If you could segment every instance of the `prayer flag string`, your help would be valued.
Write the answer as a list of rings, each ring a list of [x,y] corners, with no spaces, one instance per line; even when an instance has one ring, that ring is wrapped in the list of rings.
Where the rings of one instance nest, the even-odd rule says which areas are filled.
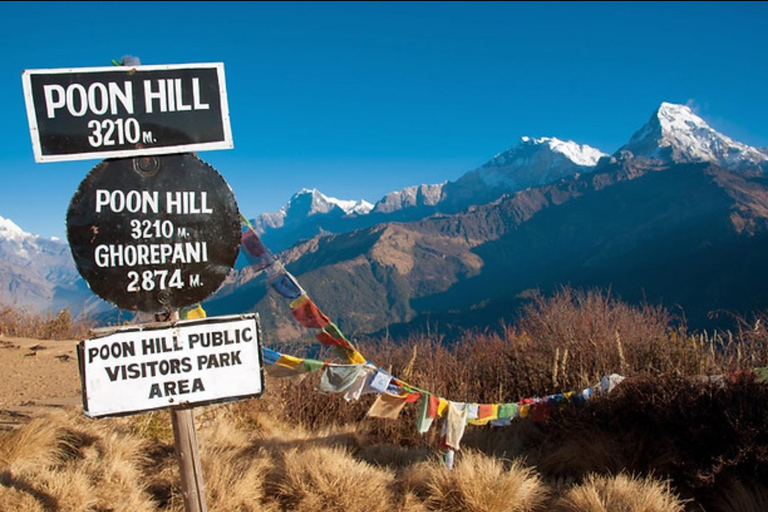
[[[323,371],[320,382],[316,387],[317,391],[343,393],[346,401],[357,401],[364,394],[378,394],[367,415],[371,417],[396,419],[408,403],[419,404],[416,426],[418,433],[425,434],[436,419],[443,418],[440,445],[445,452],[444,460],[448,469],[452,467],[454,451],[459,449],[466,425],[508,426],[516,418],[530,418],[536,422],[548,419],[553,409],[558,409],[570,403],[582,403],[599,392],[610,392],[624,377],[614,374],[602,378],[600,383],[584,390],[523,399],[518,402],[491,404],[451,401],[405,382],[367,361],[334,323],[320,310],[293,276],[263,243],[250,222],[241,215],[241,220],[245,227],[241,237],[242,246],[250,267],[256,272],[266,271],[268,286],[279,295],[288,300],[292,317],[303,327],[315,330],[314,337],[321,345],[331,347],[347,364],[299,358],[264,347],[262,357],[268,374],[274,377],[300,380],[310,373]],[[189,316],[205,314],[200,306],[189,310]]]

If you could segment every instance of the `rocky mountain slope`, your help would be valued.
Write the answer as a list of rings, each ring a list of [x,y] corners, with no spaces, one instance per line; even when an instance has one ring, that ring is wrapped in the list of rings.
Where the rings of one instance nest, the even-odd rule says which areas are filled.
[[[93,295],[77,272],[68,246],[65,242],[55,239],[47,239],[25,232],[11,220],[0,217],[0,299],[4,304],[21,306],[35,312],[56,311],[69,307],[72,314],[89,313],[109,307],[105,303]]]
[[[663,104],[632,140],[612,157],[600,156],[596,166],[560,176],[557,182],[518,191],[453,214],[435,212],[429,218],[407,223],[386,223],[346,233],[313,238],[282,253],[282,259],[322,309],[350,333],[401,332],[438,321],[444,328],[486,326],[513,314],[517,304],[533,289],[547,291],[561,284],[607,287],[626,300],[663,303],[700,327],[708,323],[710,312],[720,310],[747,312],[768,306],[767,273],[762,262],[768,255],[768,190],[762,168],[767,155],[717,133],[686,107]],[[259,276],[237,273],[208,305],[213,312],[233,307],[262,313],[266,331],[283,340],[307,335],[292,322],[284,302],[267,292]],[[657,152],[641,141],[656,140]],[[479,183],[479,169],[471,179]]]

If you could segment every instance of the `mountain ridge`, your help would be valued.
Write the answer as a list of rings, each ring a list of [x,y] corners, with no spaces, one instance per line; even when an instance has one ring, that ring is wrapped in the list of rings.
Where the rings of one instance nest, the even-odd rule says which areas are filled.
[[[670,275],[664,265],[671,265],[680,276],[705,268],[720,275],[711,279],[712,293],[699,293],[719,308],[717,289],[733,295],[736,284],[748,270],[762,277],[756,262],[762,257],[768,211],[768,192],[764,175],[768,154],[718,133],[686,106],[663,103],[613,156],[581,144],[552,137],[526,138],[455,181],[431,185],[417,185],[389,193],[374,204],[333,198],[311,188],[299,190],[279,212],[262,214],[253,221],[265,244],[277,253],[315,299],[345,330],[360,335],[400,325],[404,332],[426,317],[469,326],[496,321],[511,310],[528,288],[549,288],[559,282],[612,287],[637,300],[637,280],[646,278],[659,301],[679,296],[696,307],[695,317],[704,318],[703,305],[688,283],[679,284],[680,294],[655,278]],[[109,306],[92,294],[76,272],[64,242],[50,241],[58,261],[30,242],[20,264],[5,256],[0,264],[0,291],[41,305],[76,304],[84,312]],[[295,339],[307,334],[291,322],[287,307],[266,291],[262,276],[253,272],[242,257],[220,290],[204,303],[210,314],[259,311],[266,328],[281,339]],[[21,229],[6,223],[5,237],[0,216],[0,256],[12,249]],[[746,285],[755,305],[768,305],[761,292]],[[731,250],[743,247],[746,264],[739,264]],[[48,270],[34,269],[31,261],[47,262]],[[674,244],[685,239],[694,247],[690,251]],[[685,204],[695,220],[673,203]],[[718,234],[718,239],[708,239],[707,228]],[[690,234],[680,226],[694,226]],[[726,260],[733,268],[720,268]],[[747,307],[742,299],[734,307]],[[703,269],[696,279],[705,279]]]

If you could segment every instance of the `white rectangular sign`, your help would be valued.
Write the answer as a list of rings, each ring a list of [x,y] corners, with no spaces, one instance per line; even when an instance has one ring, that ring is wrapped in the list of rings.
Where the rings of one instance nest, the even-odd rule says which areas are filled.
[[[22,79],[35,161],[40,162],[140,156],[233,148],[223,63],[202,63],[198,64],[24,70]]]
[[[171,327],[155,328],[128,328],[103,337],[85,340],[78,345],[85,415],[95,417],[129,414],[182,405],[200,405],[256,397],[263,393],[263,370],[259,327],[256,315],[237,315],[175,322]]]

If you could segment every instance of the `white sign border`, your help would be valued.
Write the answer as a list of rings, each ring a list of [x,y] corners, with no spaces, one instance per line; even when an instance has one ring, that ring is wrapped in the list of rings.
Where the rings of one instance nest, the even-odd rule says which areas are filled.
[[[265,390],[264,364],[261,327],[258,313],[208,317],[200,319],[181,320],[167,324],[157,324],[124,326],[110,329],[110,333],[88,339],[97,339],[119,333],[148,332],[168,330],[174,330],[181,327],[204,325],[254,319],[256,325],[260,391],[256,393],[246,394],[192,402],[170,403],[158,403],[158,407],[93,414],[89,410],[86,383],[85,355],[84,353],[86,340],[80,342],[77,346],[79,371],[81,383],[82,401],[84,414],[91,419],[97,419],[111,417],[118,417],[146,413],[164,409],[179,408],[187,408],[227,403],[261,397]]]
[[[93,160],[181,153],[234,148],[226,88],[224,68],[224,62],[217,63],[205,63],[183,64],[97,67],[41,69],[31,69],[23,71],[22,78],[27,115],[32,143],[35,162],[42,163],[68,161]],[[156,71],[194,69],[216,69],[219,83],[219,93],[221,100],[221,111],[224,140],[217,142],[188,144],[162,147],[80,153],[76,153],[64,155],[43,155],[31,87],[31,75],[38,74],[96,73],[102,72],[127,71]]]

